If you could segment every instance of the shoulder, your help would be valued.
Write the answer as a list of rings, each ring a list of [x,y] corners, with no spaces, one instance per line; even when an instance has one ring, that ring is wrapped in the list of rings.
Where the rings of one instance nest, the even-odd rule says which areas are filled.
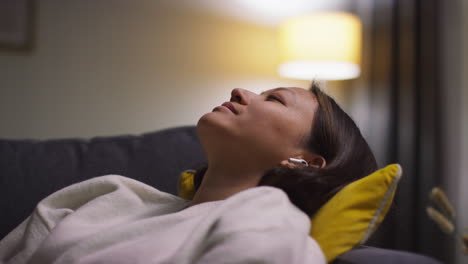
[[[229,258],[234,263],[326,263],[324,255],[316,241],[309,236],[310,228],[310,218],[291,203],[286,194],[280,189],[262,186],[249,189],[238,193],[223,201],[215,210],[220,214],[206,242],[211,245],[210,250],[204,254],[201,263],[216,263]]]
[[[286,193],[280,189],[267,186],[260,186],[245,190],[234,195],[225,200],[219,208],[222,212],[219,219],[219,225],[225,232],[258,231],[275,229],[284,229],[286,226],[288,230],[308,234],[310,230],[310,221],[309,217],[294,205],[290,201]]]

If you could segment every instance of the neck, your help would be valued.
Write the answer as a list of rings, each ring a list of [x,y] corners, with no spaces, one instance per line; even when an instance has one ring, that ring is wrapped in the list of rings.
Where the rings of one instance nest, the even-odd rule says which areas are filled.
[[[203,178],[202,182],[193,199],[191,205],[212,201],[221,200],[225,199],[241,191],[257,186],[260,180],[263,175],[263,171],[259,169],[255,170],[250,169],[238,168],[242,166],[237,166],[234,168],[227,166],[216,166],[216,164],[210,164]]]

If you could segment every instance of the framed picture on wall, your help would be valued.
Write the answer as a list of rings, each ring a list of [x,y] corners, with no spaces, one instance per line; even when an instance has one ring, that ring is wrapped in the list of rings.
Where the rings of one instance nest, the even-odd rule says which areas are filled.
[[[32,48],[32,37],[33,13],[32,0],[0,0],[0,49],[13,49],[22,50]]]

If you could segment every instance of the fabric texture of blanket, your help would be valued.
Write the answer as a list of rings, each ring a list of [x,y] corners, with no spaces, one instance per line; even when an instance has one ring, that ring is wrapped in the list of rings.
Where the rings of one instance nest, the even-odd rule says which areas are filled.
[[[215,201],[190,206],[190,201],[158,190],[141,182],[117,175],[109,175],[88,180],[65,188],[49,196],[40,202],[32,214],[0,242],[0,263],[173,263],[326,263],[324,255],[315,240],[309,237],[310,221],[306,214],[293,205],[282,190],[266,186],[251,188],[234,195],[225,200]]]

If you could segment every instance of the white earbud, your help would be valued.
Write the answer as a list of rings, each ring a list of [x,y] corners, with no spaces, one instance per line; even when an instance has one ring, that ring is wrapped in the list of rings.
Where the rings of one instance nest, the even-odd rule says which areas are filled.
[[[306,167],[310,166],[309,165],[307,161],[303,159],[289,158],[288,157],[288,161],[292,163],[303,165]]]

